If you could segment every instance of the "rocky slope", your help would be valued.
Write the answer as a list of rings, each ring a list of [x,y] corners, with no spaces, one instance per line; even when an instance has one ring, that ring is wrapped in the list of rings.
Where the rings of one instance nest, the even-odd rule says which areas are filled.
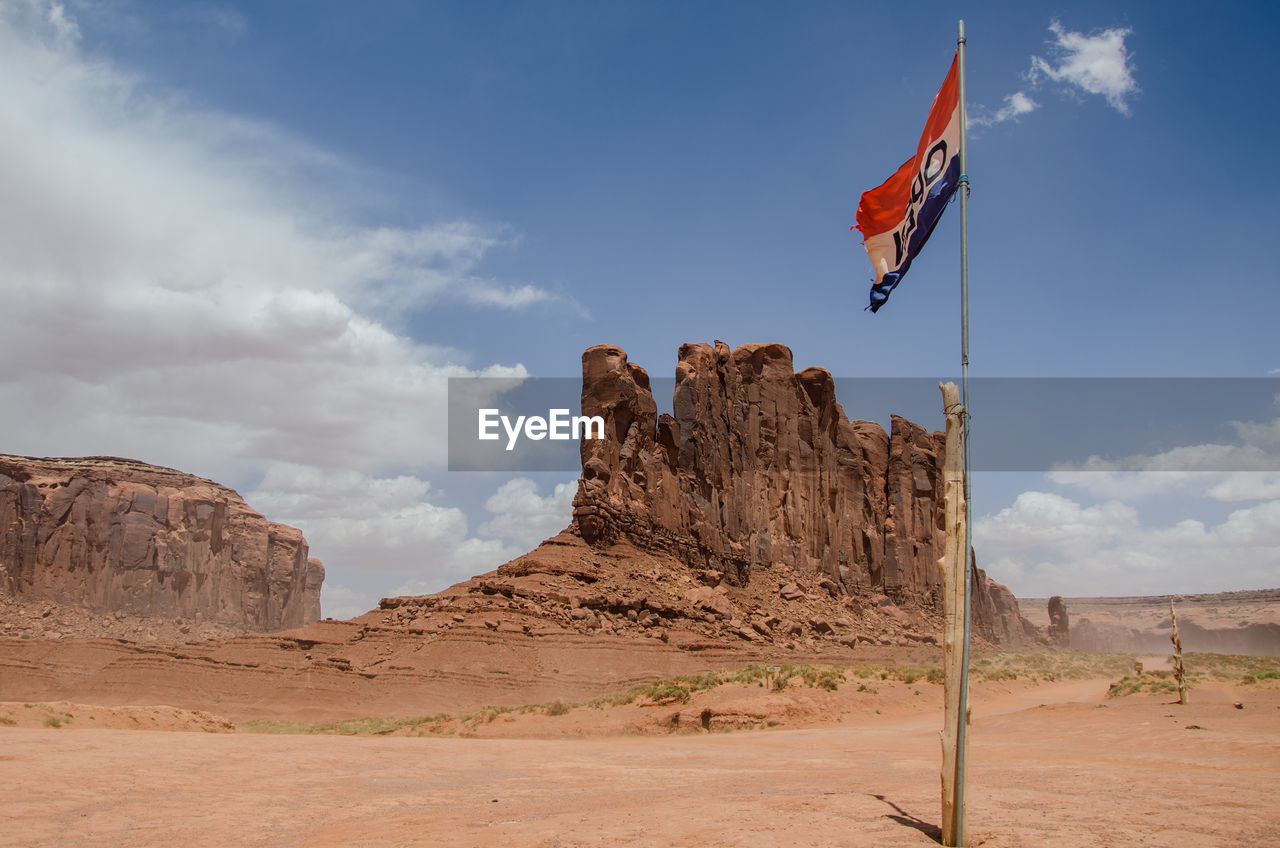
[[[249,507],[236,492],[212,482],[169,469],[129,460],[103,457],[46,459],[0,455],[0,588],[18,601],[45,601],[123,617],[173,620],[222,625],[248,631],[271,631],[300,626],[318,619],[323,566],[308,556],[308,544],[297,529],[270,522]]]

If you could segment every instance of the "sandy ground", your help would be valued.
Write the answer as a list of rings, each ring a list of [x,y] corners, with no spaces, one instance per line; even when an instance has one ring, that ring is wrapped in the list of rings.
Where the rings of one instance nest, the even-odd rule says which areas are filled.
[[[564,739],[381,738],[36,727],[0,727],[0,846],[385,846],[904,846],[937,844],[939,711],[933,689],[917,697],[903,686],[897,696],[914,708],[856,717],[822,727],[660,736],[592,736]],[[969,793],[971,845],[992,846],[1280,846],[1280,806],[1273,793],[1280,774],[1280,689],[1205,685],[1185,708],[1169,703],[1168,695],[1104,699],[1106,681],[1092,680],[975,693]],[[102,721],[78,714],[75,726]]]

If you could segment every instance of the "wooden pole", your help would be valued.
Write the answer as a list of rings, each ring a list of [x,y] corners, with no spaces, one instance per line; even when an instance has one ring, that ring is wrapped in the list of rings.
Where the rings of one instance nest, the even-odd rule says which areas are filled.
[[[964,451],[964,410],[955,383],[940,384],[946,418],[945,458],[943,467],[945,539],[943,557],[937,561],[942,571],[944,624],[943,641],[944,695],[944,726],[941,733],[942,751],[942,845],[951,847],[964,845],[964,765],[968,724],[966,659],[966,618],[968,585],[967,522],[963,455]]]
[[[1186,675],[1183,663],[1182,647],[1174,607],[1174,602],[1171,597],[1169,602],[1172,627],[1171,640],[1174,646],[1173,665],[1173,672],[1177,685],[1179,696],[1179,704],[1184,705],[1188,704]]]

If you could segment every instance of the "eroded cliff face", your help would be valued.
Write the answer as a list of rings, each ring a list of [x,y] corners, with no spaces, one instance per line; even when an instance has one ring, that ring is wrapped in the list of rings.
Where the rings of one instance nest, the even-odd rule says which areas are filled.
[[[746,586],[758,575],[781,566],[828,580],[848,595],[880,591],[898,603],[937,606],[941,584],[943,438],[895,415],[889,434],[873,422],[849,421],[835,397],[834,380],[824,368],[793,369],[791,350],[780,344],[749,344],[733,349],[718,341],[713,345],[687,344],[680,348],[672,415],[657,415],[647,373],[616,346],[596,345],[583,354],[582,413],[605,418],[606,439],[582,441],[583,472],[574,504],[573,532],[597,548],[625,540],[639,548],[672,554],[691,568],[720,572],[731,585]],[[978,571],[973,602],[975,629],[987,638],[1020,645],[1035,633],[1020,617],[1013,594]]]
[[[271,631],[299,626],[319,619],[323,565],[308,556],[308,544],[298,529],[268,521],[248,506],[234,490],[174,470],[116,458],[43,459],[0,455],[0,585],[14,597],[46,599],[102,612],[214,622],[252,631]]]

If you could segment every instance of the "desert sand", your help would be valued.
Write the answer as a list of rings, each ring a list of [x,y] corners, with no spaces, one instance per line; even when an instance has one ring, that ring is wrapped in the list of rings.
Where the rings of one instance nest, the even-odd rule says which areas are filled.
[[[183,715],[157,708],[105,712],[73,705],[4,704],[5,714],[30,714],[17,726],[0,728],[0,846],[537,846],[928,846],[938,841],[940,686],[886,681],[871,694],[846,683],[837,694],[805,689],[774,694],[724,686],[688,704],[575,709],[561,716],[506,714],[476,728],[498,738],[386,738],[228,732],[204,714],[186,713],[187,731],[113,729],[162,721],[183,727]],[[968,844],[988,846],[1280,846],[1280,809],[1273,792],[1280,769],[1280,688],[1208,682],[1194,690],[1191,704],[1179,707],[1167,694],[1108,698],[1105,678],[1037,683],[986,683],[975,685],[970,759]],[[721,732],[687,721],[678,733],[641,733],[634,717],[646,712],[661,719],[677,712],[766,700],[773,694],[777,726]],[[33,717],[73,714],[61,727],[36,726]]]

